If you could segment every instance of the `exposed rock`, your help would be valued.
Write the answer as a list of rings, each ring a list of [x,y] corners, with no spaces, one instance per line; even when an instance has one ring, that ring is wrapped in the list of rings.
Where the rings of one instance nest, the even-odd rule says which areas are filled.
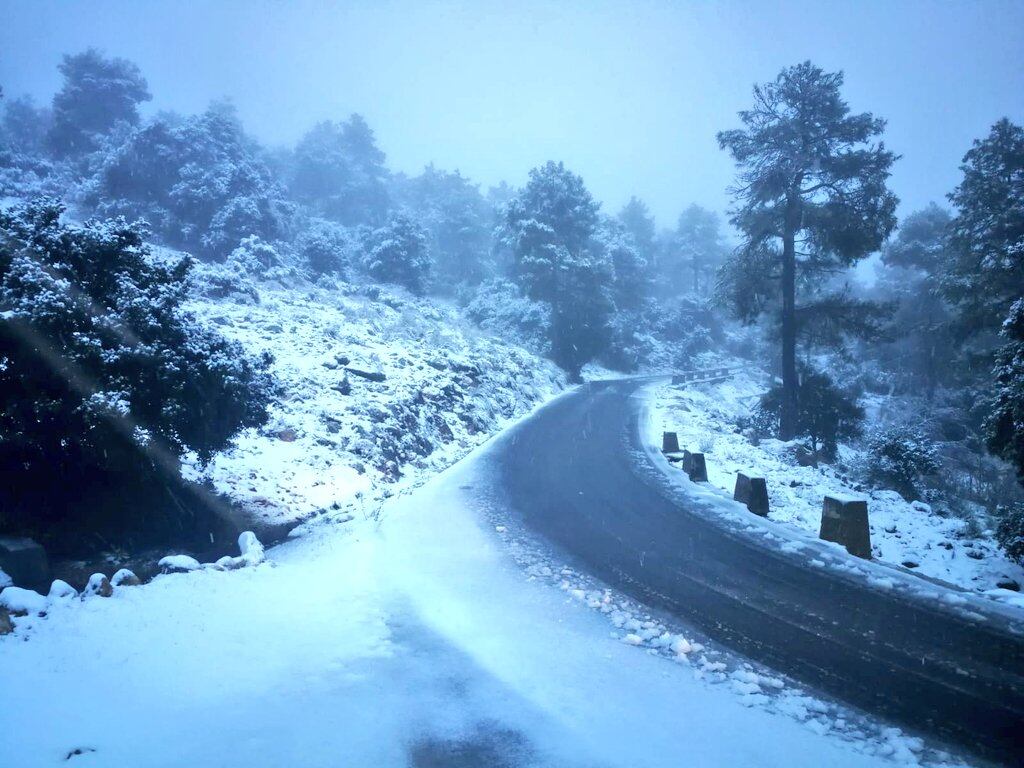
[[[185,555],[171,555],[161,559],[158,564],[163,574],[176,573],[183,573],[197,570],[202,567],[200,563],[192,557]]]
[[[351,383],[346,373],[340,382],[332,387],[336,391],[345,396],[351,394],[352,388]]]
[[[58,579],[53,581],[48,594],[48,599],[52,601],[57,600],[72,599],[78,596],[78,591],[65,581]]]
[[[379,383],[386,380],[386,375],[381,372],[370,372],[350,367],[346,367],[347,372],[364,379]]]
[[[113,593],[113,589],[109,580],[103,573],[95,573],[90,576],[88,583],[83,591],[83,597],[92,596],[97,596],[106,598],[111,597]]]
[[[277,433],[278,439],[284,442],[293,442],[297,439],[297,434],[294,429],[284,429]]]
[[[49,563],[44,549],[30,538],[20,538],[0,537],[0,567],[10,578],[14,584],[41,592],[48,590],[51,583]]]
[[[906,560],[902,562],[903,566],[911,569],[916,568],[920,565],[916,562],[911,560]]]
[[[0,607],[0,636],[13,632],[14,628],[10,613],[6,608]]]
[[[137,575],[129,569],[119,569],[111,578],[111,584],[115,587],[127,587],[140,585],[141,581]]]
[[[1005,580],[1001,581],[996,584],[997,588],[1002,589],[1018,592],[1020,591],[1020,587],[1019,583],[1011,579],[1012,580]]]

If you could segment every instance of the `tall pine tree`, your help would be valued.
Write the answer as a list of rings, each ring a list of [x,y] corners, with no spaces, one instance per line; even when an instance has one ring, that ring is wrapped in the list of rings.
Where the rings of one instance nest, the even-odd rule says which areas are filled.
[[[798,384],[796,353],[798,326],[797,285],[813,284],[815,277],[847,267],[879,248],[895,225],[896,198],[885,185],[896,156],[874,140],[883,132],[884,122],[868,113],[853,114],[841,96],[842,73],[827,73],[807,61],[782,71],[774,81],[754,88],[754,108],[738,113],[744,128],[718,133],[719,146],[729,151],[739,167],[738,182],[733,192],[736,205],[732,221],[746,238],[727,275],[752,281],[748,287],[731,292],[738,309],[749,317],[760,313],[780,299],[779,316],[783,388],[780,415],[780,438],[788,440],[796,436]]]

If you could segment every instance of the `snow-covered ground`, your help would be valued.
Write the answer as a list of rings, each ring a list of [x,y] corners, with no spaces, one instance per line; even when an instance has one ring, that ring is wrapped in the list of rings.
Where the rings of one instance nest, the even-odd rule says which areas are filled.
[[[234,448],[217,456],[208,468],[188,467],[189,477],[210,479],[215,488],[245,508],[255,521],[266,524],[293,523],[319,513],[349,514],[370,513],[380,499],[449,465],[511,420],[565,388],[565,377],[555,365],[525,350],[480,333],[449,306],[411,296],[400,289],[302,286],[289,288],[262,283],[258,304],[226,299],[195,298],[187,308],[253,353],[268,351],[275,357],[272,372],[283,388],[266,427],[241,433]],[[378,382],[346,372],[346,367],[385,377]]]
[[[1,765],[28,768],[61,764],[142,768],[153,766],[495,766],[863,766],[918,762],[922,744],[891,729],[863,739],[834,737],[848,731],[843,712],[744,666],[730,671],[692,642],[631,609],[627,602],[567,570],[524,555],[513,531],[488,517],[486,447],[410,494],[386,502],[379,516],[339,527],[320,517],[299,529],[302,535],[268,552],[269,562],[231,572],[201,570],[159,577],[148,585],[115,589],[113,597],[53,602],[46,618],[19,618],[16,634],[0,638]]]
[[[724,383],[663,385],[651,389],[650,442],[660,445],[662,431],[677,431],[681,448],[705,452],[709,484],[732,494],[738,471],[766,477],[770,503],[769,519],[816,535],[820,527],[823,498],[827,494],[858,495],[868,500],[872,547],[876,559],[982,594],[1004,603],[1024,608],[1024,601],[1017,592],[995,588],[998,582],[1013,581],[1024,585],[1024,569],[1010,561],[992,539],[965,536],[967,527],[962,519],[938,516],[919,502],[908,502],[893,490],[866,490],[860,494],[830,466],[800,467],[785,444],[777,440],[763,440],[756,446],[735,427],[739,417],[747,415],[768,384],[757,372],[738,372]],[[852,459],[850,448],[842,447],[845,459]]]

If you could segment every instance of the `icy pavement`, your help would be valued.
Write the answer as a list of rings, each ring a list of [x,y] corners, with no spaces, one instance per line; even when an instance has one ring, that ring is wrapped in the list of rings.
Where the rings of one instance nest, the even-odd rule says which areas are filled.
[[[60,764],[142,768],[153,766],[528,766],[861,766],[918,761],[919,743],[891,731],[875,743],[837,739],[819,717],[771,711],[749,700],[755,689],[776,687],[772,679],[734,669],[727,685],[711,685],[706,677],[726,669],[671,659],[697,652],[685,638],[672,638],[663,654],[655,650],[650,626],[632,625],[625,611],[586,610],[586,581],[579,597],[560,569],[561,588],[524,567],[510,541],[485,514],[488,481],[479,458],[487,446],[426,485],[385,505],[379,519],[364,516],[343,527],[320,522],[306,526],[304,535],[268,552],[269,562],[235,572],[202,570],[160,577],[146,586],[118,589],[112,598],[54,604],[46,618],[19,621],[17,633],[0,639],[0,710],[3,714],[0,765],[27,768]]]

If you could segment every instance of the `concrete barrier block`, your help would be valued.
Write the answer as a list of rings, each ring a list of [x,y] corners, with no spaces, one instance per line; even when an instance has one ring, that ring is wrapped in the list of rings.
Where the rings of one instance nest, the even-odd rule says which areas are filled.
[[[769,502],[765,478],[749,475],[742,473],[738,473],[734,493],[734,499],[744,504],[750,512],[760,516],[767,516],[769,511]]]
[[[14,538],[0,537],[0,569],[8,574],[16,586],[46,594],[52,582],[48,560],[45,550],[33,540],[28,538]]]
[[[663,444],[662,449],[663,453],[678,453],[680,449],[676,432],[665,431],[663,434]]]
[[[692,482],[708,482],[705,458],[703,453],[684,450],[683,455],[683,467]]]
[[[843,545],[850,554],[866,559],[871,559],[871,548],[867,501],[859,498],[834,495],[824,498],[819,538]]]

